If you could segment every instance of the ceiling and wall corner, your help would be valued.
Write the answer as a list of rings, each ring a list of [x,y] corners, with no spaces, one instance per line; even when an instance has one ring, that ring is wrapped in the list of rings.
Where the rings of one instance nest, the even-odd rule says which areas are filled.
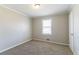
[[[69,13],[71,9],[72,5],[70,4],[40,4],[40,7],[39,8],[35,8],[34,9],[33,4],[4,4],[6,5],[1,5],[9,9],[16,11],[21,14],[26,15],[30,17],[37,17],[42,16],[53,15],[57,15],[63,13]]]
[[[29,17],[30,16],[25,15],[25,14],[14,9],[8,7],[4,5],[0,5],[0,7],[2,7],[14,12],[15,12],[21,15]]]

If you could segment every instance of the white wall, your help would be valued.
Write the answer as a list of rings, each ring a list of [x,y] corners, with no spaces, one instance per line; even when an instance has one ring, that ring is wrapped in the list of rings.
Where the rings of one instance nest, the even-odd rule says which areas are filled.
[[[33,29],[33,31],[32,29],[33,33],[32,35],[34,36],[32,36],[34,40],[40,40],[44,41],[53,42],[60,44],[61,43],[65,44],[69,44],[69,40],[68,37],[69,39],[68,31],[69,33],[68,29],[69,31],[68,26],[68,14],[63,14],[59,15],[51,16],[41,17],[33,18],[32,22],[33,21],[32,25]],[[42,20],[45,19],[51,19],[52,21],[52,35],[43,35],[42,32]],[[46,40],[48,38],[51,40]]]
[[[31,40],[31,19],[30,21],[29,17],[25,16],[22,15],[12,11],[8,9],[4,8],[0,6],[0,52],[6,50],[6,49],[17,45],[21,43],[26,42],[30,40]]]

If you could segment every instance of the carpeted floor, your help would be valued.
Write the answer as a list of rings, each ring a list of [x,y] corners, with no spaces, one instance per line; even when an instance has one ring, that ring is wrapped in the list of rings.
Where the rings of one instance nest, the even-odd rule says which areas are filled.
[[[45,42],[33,40],[31,41],[30,41],[21,45],[18,46],[9,50],[2,53],[0,53],[0,55],[72,55],[72,53],[68,46],[59,45]]]

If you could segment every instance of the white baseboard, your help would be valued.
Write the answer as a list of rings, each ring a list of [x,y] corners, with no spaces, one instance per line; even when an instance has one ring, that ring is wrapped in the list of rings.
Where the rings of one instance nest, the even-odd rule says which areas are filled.
[[[73,49],[71,47],[69,43],[69,47],[73,54],[75,54]]]
[[[30,40],[27,40],[16,45],[14,45],[8,48],[1,50],[0,53],[1,53],[8,50],[20,45],[30,41],[33,39],[28,39]]]
[[[48,42],[56,44],[61,45],[69,46],[69,44],[61,43],[53,42],[42,40],[39,39],[38,41],[41,41]],[[32,40],[36,40],[38,39],[34,39]]]

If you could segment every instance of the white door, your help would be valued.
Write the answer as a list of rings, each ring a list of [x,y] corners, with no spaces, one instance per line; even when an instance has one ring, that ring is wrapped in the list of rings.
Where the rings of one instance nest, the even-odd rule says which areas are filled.
[[[74,5],[74,6],[70,14],[69,19],[69,37],[70,47],[74,54],[78,54],[79,56],[79,5]]]
[[[75,5],[74,10],[74,49],[75,51],[74,50],[75,54],[79,54],[79,5]]]

